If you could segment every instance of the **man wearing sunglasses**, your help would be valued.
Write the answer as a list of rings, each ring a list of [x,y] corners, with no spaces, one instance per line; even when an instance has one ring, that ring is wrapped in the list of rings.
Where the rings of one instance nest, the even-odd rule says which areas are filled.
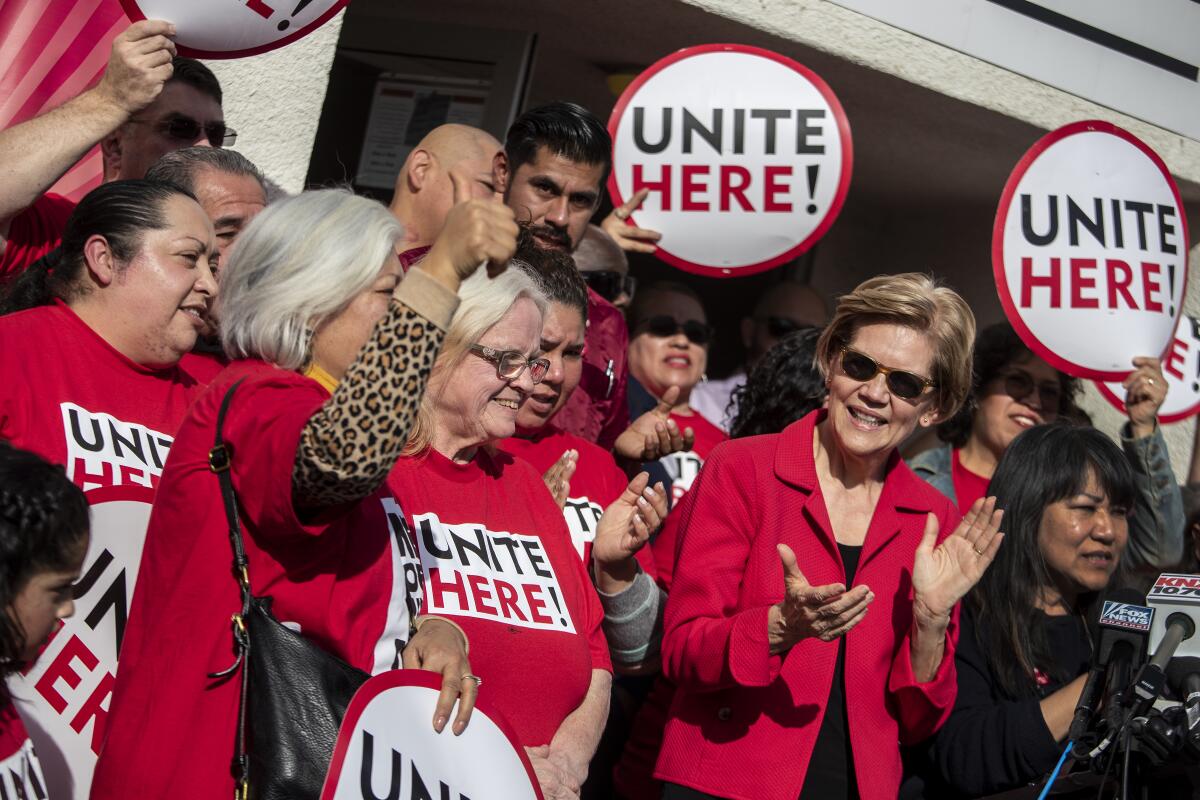
[[[105,73],[97,85],[49,112],[0,132],[0,282],[13,277],[56,246],[74,204],[66,198],[45,192],[97,144],[102,144],[105,181],[142,177],[151,164],[168,151],[193,145],[221,146],[233,143],[235,135],[224,123],[219,82],[201,62],[175,56],[174,26],[162,20],[137,21],[115,38]]]
[[[636,287],[635,279],[629,274],[628,259],[620,245],[599,226],[590,224],[575,252],[575,262],[588,287],[626,315],[634,296]]]
[[[768,288],[758,299],[751,315],[741,320],[740,334],[746,355],[743,367],[724,379],[712,379],[697,386],[691,394],[691,406],[712,422],[727,431],[737,412],[737,408],[729,409],[729,404],[735,391],[746,382],[747,376],[766,352],[787,335],[803,328],[824,326],[829,312],[823,298],[812,287],[785,280]]]

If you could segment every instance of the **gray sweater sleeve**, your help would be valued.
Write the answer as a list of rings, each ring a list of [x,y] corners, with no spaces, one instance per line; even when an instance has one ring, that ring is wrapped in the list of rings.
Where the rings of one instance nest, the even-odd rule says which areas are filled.
[[[619,594],[613,595],[598,592],[604,612],[603,629],[609,644],[610,654],[616,667],[635,667],[658,659],[661,645],[663,614],[665,606],[665,594],[649,576],[639,568],[637,575],[631,585]]]
[[[1127,555],[1131,567],[1157,570],[1172,568],[1181,560],[1183,552],[1185,524],[1182,495],[1171,466],[1170,457],[1160,428],[1156,427],[1154,433],[1140,439],[1133,439],[1130,425],[1126,422],[1121,431],[1121,445],[1134,472],[1137,490],[1136,505],[1131,519]]]

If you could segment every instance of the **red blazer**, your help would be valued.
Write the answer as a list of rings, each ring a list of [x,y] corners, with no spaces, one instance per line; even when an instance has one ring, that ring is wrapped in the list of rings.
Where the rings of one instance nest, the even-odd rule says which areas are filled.
[[[768,654],[767,610],[783,598],[783,578],[776,543],[786,543],[796,552],[800,569],[814,586],[846,580],[812,457],[814,426],[826,412],[816,411],[777,434],[730,441],[715,448],[683,505],[676,573],[666,610],[662,653],[665,673],[678,684],[655,777],[724,797],[758,800],[794,800],[800,794],[831,687],[837,644],[805,638],[780,657]],[[948,499],[920,479],[893,452],[881,494],[864,543],[854,584],[867,584],[876,595],[865,618],[846,635],[845,688],[847,721],[861,798],[896,798],[903,773],[898,745],[920,741],[934,732],[948,716],[957,694],[953,652],[957,634],[957,608],[952,618],[942,663],[930,684],[917,683],[910,664],[911,568],[928,511],[938,516],[941,539],[955,528],[960,516]]]

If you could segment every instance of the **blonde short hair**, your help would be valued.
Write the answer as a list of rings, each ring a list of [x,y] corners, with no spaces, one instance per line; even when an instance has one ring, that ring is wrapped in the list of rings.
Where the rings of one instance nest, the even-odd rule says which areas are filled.
[[[451,322],[444,343],[430,375],[429,386],[433,386],[435,380],[459,366],[469,352],[469,348],[493,326],[498,323],[520,298],[530,298],[544,318],[548,305],[546,298],[526,271],[532,268],[516,260],[510,262],[505,271],[493,279],[481,268],[459,286],[460,303]],[[418,454],[428,449],[432,441],[434,429],[433,413],[434,393],[430,387],[424,394],[412,432],[403,451],[404,456]]]
[[[940,285],[930,276],[918,273],[876,276],[865,281],[848,294],[840,297],[832,319],[823,332],[817,344],[815,361],[823,375],[829,376],[841,349],[848,346],[859,326],[882,323],[908,327],[927,335],[935,346],[930,378],[934,383],[934,401],[940,417],[946,419],[958,411],[966,400],[972,384],[972,355],[976,326],[973,314],[966,302],[952,289]]]

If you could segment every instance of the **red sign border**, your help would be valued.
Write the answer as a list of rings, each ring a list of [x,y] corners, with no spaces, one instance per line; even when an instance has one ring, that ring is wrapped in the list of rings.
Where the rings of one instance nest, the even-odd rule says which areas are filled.
[[[402,686],[416,686],[441,691],[441,676],[433,672],[415,669],[398,669],[385,672],[368,679],[354,695],[346,711],[322,789],[321,800],[333,800],[336,789],[336,780],[331,780],[335,774],[340,774],[350,743],[349,737],[342,736],[342,731],[353,730],[367,705],[380,694],[390,689]],[[497,726],[512,745],[527,773],[538,800],[544,800],[536,775],[526,753],[506,719],[481,694],[477,697],[475,709],[483,711]],[[432,725],[431,721],[422,719],[421,723]]]
[[[608,130],[616,148],[617,131],[626,108],[642,85],[667,67],[685,59],[716,52],[735,52],[769,59],[793,70],[807,80],[821,93],[833,112],[842,145],[842,164],[838,188],[828,210],[820,223],[806,239],[784,253],[761,262],[738,266],[717,267],[692,263],[658,246],[653,253],[666,263],[690,273],[711,277],[727,278],[757,274],[789,261],[811,248],[831,227],[842,209],[849,187],[853,162],[853,146],[848,119],[838,99],[826,82],[810,69],[792,59],[765,48],[726,43],[701,45],[684,48],[661,59],[642,71],[621,94],[610,116]],[[625,202],[618,187],[615,168],[608,178],[607,188],[614,205],[619,206]],[[633,213],[626,222],[636,226]]]
[[[993,275],[1000,301],[1009,322],[1031,351],[1057,369],[1077,377],[1101,381],[1121,381],[1134,369],[1112,372],[1093,369],[1073,363],[1055,353],[1037,339],[1021,318],[1009,291],[1004,267],[1003,238],[1005,225],[1018,184],[1038,157],[1051,146],[1071,136],[1086,132],[1105,132],[1123,139],[1140,149],[1162,173],[1172,191],[1178,209],[1184,212],[1184,206],[1177,186],[1165,164],[1155,151],[1131,133],[1109,122],[1101,120],[1085,120],[1067,124],[1041,137],[1022,157],[1008,178],[999,203],[993,228],[992,251]],[[1183,241],[1182,288],[1181,299],[1187,296],[1189,238],[1186,215],[1182,212],[1179,216]],[[1182,301],[1178,310],[1180,320],[1184,315]],[[1161,357],[1172,344],[1169,340],[1165,350],[1157,356]]]
[[[1108,388],[1105,382],[1099,381],[1093,381],[1095,387],[1101,396],[1115,409],[1123,415],[1127,413],[1123,400]],[[1193,405],[1183,410],[1172,414],[1160,415],[1157,420],[1162,424],[1171,424],[1185,420],[1200,413],[1200,398]],[[1176,329],[1176,335],[1173,339],[1177,338],[1178,329],[1185,319],[1189,318],[1189,314],[1182,314]]]
[[[176,48],[179,55],[199,59],[222,60],[239,58],[256,55],[278,49],[302,38],[323,25],[349,4],[349,0],[337,0],[332,6],[311,23],[282,38],[267,44],[236,51],[205,51],[176,43]],[[131,22],[136,22],[147,18],[138,5],[138,0],[119,0],[124,12]]]

